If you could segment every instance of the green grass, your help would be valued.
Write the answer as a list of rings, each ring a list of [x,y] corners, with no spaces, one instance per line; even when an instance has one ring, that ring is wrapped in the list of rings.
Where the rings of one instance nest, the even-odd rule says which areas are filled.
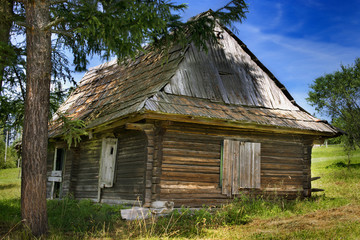
[[[198,211],[192,212],[186,209],[181,211],[164,218],[134,221],[123,221],[120,217],[121,206],[114,206],[93,204],[89,201],[77,201],[71,198],[67,198],[61,201],[48,201],[48,213],[50,232],[47,239],[83,239],[100,238],[114,239],[131,238],[156,239],[163,238],[186,239],[190,238],[201,239],[321,239],[357,239],[360,233],[360,151],[355,152],[352,156],[350,166],[346,165],[347,161],[347,156],[340,146],[330,146],[313,148],[312,176],[318,176],[322,178],[313,182],[313,187],[325,189],[325,192],[314,193],[312,197],[304,200],[267,199],[261,198],[253,199],[243,196],[232,203],[218,208],[205,207]],[[18,177],[19,169],[5,169],[0,171],[0,238],[14,227],[11,233],[7,235],[8,239],[16,238],[21,239],[30,237],[29,233],[19,226],[20,218],[20,181]]]
[[[20,186],[19,169],[15,168],[8,169],[0,169],[0,232],[4,228],[11,226],[15,224],[21,220],[20,213]],[[1,226],[6,226],[4,227],[1,228]]]

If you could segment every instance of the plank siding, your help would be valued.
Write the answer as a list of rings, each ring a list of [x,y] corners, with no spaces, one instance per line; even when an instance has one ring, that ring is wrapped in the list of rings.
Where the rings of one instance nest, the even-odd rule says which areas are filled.
[[[110,188],[106,188],[102,189],[101,198],[101,202],[116,203],[127,203],[138,202],[139,204],[143,201],[144,183],[144,171],[146,156],[146,136],[141,131],[123,131],[118,133],[118,142],[117,157],[115,167],[116,168],[115,173],[114,185]]]
[[[261,182],[259,189],[239,189],[239,193],[269,195],[285,196],[289,198],[296,198],[299,194],[303,197],[305,188],[309,188],[310,164],[309,146],[305,145],[303,137],[298,135],[294,136],[290,136],[249,132],[222,128],[209,128],[205,126],[199,125],[179,123],[172,123],[166,129],[162,143],[163,149],[160,188],[160,196],[161,200],[165,200],[174,201],[175,206],[187,205],[188,206],[200,206],[203,204],[217,204],[224,203],[230,200],[231,190],[225,186],[220,187],[220,173],[221,145],[224,139],[235,139],[245,142],[257,142],[261,144],[260,174]],[[226,166],[230,164],[223,162],[224,166],[224,171],[223,176],[225,176]],[[231,152],[224,151],[225,156]],[[223,144],[227,144],[226,140]]]
[[[82,140],[79,149],[80,154],[76,157],[71,158],[67,158],[68,162],[72,161],[71,179],[71,183],[74,197],[77,199],[90,199],[96,202],[98,193],[98,179],[100,162],[102,139],[95,138],[90,140]]]

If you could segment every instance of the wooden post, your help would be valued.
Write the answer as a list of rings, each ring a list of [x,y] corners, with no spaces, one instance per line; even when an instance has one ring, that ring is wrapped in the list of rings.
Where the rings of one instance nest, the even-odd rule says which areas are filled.
[[[7,156],[7,152],[8,138],[8,132],[9,134],[8,129],[6,133],[5,148],[5,154],[4,161],[6,164]]]

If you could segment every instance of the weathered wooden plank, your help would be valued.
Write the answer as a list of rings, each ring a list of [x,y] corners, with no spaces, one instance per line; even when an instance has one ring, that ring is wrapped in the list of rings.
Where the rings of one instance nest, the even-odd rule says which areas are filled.
[[[213,206],[227,203],[233,201],[230,199],[225,198],[223,199],[213,198],[211,199],[176,199],[176,201],[174,201],[174,207],[183,207],[181,206],[190,207],[197,207],[205,205],[209,206]],[[170,201],[173,201],[173,199],[171,198],[163,198],[165,202],[166,200]]]
[[[193,142],[200,143],[204,143],[219,144],[222,139],[221,137],[217,136],[209,136],[203,135],[204,131],[209,130],[210,132],[211,128],[208,127],[206,128],[202,125],[195,126],[191,124],[179,125],[177,124],[179,123],[173,123],[175,124],[167,128],[167,130],[164,136],[164,142],[171,141]],[[193,128],[194,132],[191,131]],[[183,131],[178,131],[181,130]]]
[[[230,165],[232,174],[230,176],[232,181],[231,186],[231,194],[238,194],[239,184],[241,177],[243,177],[240,171],[241,171],[241,167],[242,167],[240,162],[241,156],[241,151],[240,146],[241,142],[237,140],[233,140],[229,142],[231,145],[229,149],[230,150],[231,158],[230,162],[231,161]]]
[[[195,174],[198,173],[212,173],[219,174],[220,170],[221,169],[217,166],[205,166],[189,165],[175,164],[171,164],[163,163],[162,167],[162,171],[164,172],[168,171],[173,172],[191,172]]]
[[[286,176],[284,177],[292,176],[290,177],[297,176],[303,176],[303,171],[284,170],[280,169],[276,170],[268,170],[262,169],[261,173],[261,177],[266,176]]]
[[[190,199],[194,200],[207,199],[225,199],[228,197],[222,194],[202,193],[194,193],[188,192],[190,193],[175,193],[177,194],[171,193],[167,194],[163,193],[160,194],[160,197],[163,198],[168,199],[172,199],[175,201],[178,199]]]
[[[226,139],[225,139],[223,143],[223,172],[222,177],[223,175],[222,184],[222,194],[229,196],[231,192],[231,177],[229,176],[231,172],[231,158],[232,160],[231,153],[231,149],[230,151],[231,145],[229,144],[231,144],[230,140]]]
[[[220,158],[220,151],[215,152],[211,151],[202,151],[187,149],[174,149],[164,148],[163,151],[163,155],[166,156],[187,156],[203,158]]]
[[[205,182],[193,181],[189,181],[183,180],[185,181],[179,180],[161,180],[160,185],[162,190],[163,189],[215,189],[219,187],[219,183],[211,182]]]
[[[161,190],[160,190],[162,194],[176,194],[180,193],[182,194],[187,193],[191,193],[214,194],[221,194],[222,192],[220,188],[216,188],[215,187],[211,188],[190,188],[161,188]]]
[[[297,170],[299,171],[303,169],[303,165],[284,164],[280,163],[278,164],[274,163],[263,163],[262,162],[261,167],[264,171],[267,170],[274,170],[281,169],[281,171],[288,171],[286,170],[297,171]]]
[[[168,141],[164,141],[163,146],[165,148],[170,148],[187,149],[196,150],[209,151],[218,152],[218,151],[220,148],[220,143],[216,144],[209,142],[203,142],[205,143],[197,142],[192,142],[176,141],[166,140]]]
[[[261,161],[261,143],[253,143],[252,146],[253,150],[252,151],[252,162],[253,166],[252,167],[252,183],[251,183],[254,188],[260,188],[261,186],[261,166],[262,168]]]
[[[192,164],[194,165],[213,166],[219,166],[220,164],[220,159],[201,158],[186,157],[174,156],[163,156],[163,163],[170,164],[183,164],[188,165]]]
[[[300,157],[295,157],[297,158],[292,157],[274,156],[265,156],[262,154],[261,158],[261,162],[264,163],[269,163],[269,164],[273,163],[286,164],[299,165],[303,165],[303,159]]]
[[[219,180],[219,175],[217,174],[208,174],[200,173],[196,174],[184,172],[162,172],[162,179],[167,180],[176,180],[192,181],[207,182],[218,182]]]

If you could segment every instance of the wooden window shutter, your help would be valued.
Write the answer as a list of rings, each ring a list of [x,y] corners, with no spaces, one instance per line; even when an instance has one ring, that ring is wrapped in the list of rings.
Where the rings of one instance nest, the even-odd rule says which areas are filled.
[[[244,142],[236,140],[225,139],[223,144],[222,169],[222,193],[228,196],[234,195],[238,194],[240,188],[260,188],[260,159],[261,143]]]
[[[116,157],[117,149],[117,139],[115,138],[105,138],[107,139],[103,139],[102,146],[102,150],[100,162],[99,183],[100,188],[107,187],[111,187],[113,186],[115,170]]]

